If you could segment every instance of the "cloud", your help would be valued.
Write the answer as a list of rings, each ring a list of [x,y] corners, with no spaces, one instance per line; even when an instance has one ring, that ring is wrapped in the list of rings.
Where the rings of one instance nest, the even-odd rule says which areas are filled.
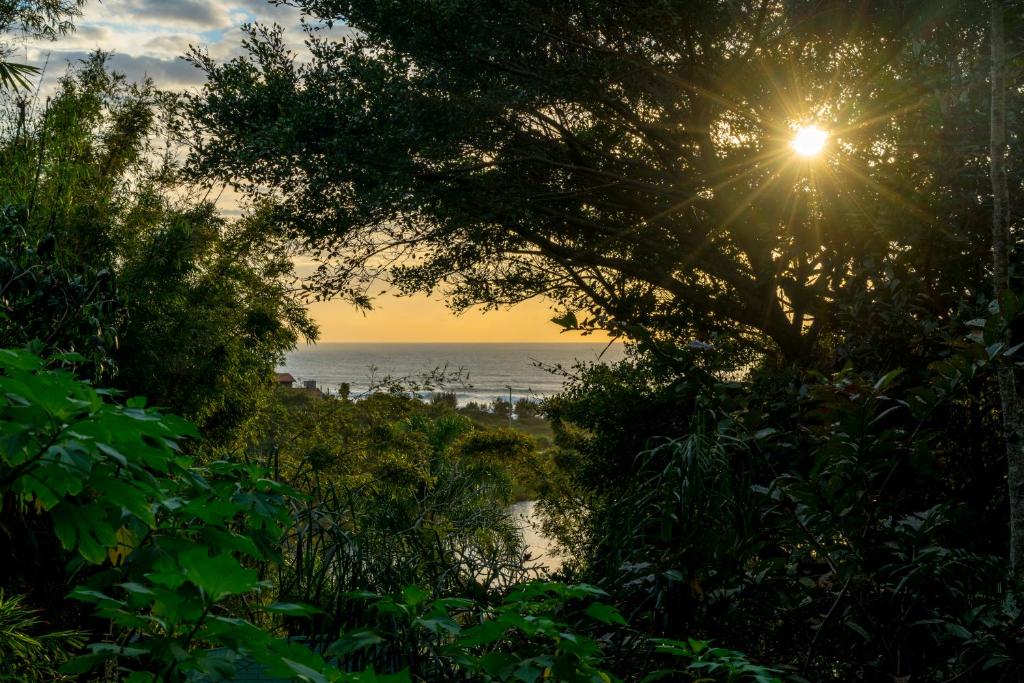
[[[226,3],[212,0],[128,0],[116,3],[109,3],[109,10],[116,20],[159,24],[164,27],[191,27],[206,31],[224,28],[230,26],[232,22],[230,10]]]
[[[122,74],[131,82],[142,82],[149,77],[161,89],[180,89],[193,88],[202,84],[205,78],[203,73],[184,60],[176,57],[170,58],[161,58],[143,55],[133,55],[114,53],[109,58],[108,65],[111,70]],[[38,63],[47,62],[43,91],[49,90],[47,85],[53,83],[66,72],[69,65],[73,67],[89,58],[91,51],[62,51],[52,53],[48,59],[43,55],[37,55],[34,61]]]
[[[122,73],[130,80],[141,81],[148,77],[153,79],[158,86],[167,89],[199,86],[205,79],[205,75],[191,64],[182,59],[176,57],[163,59],[149,56],[137,56],[114,54],[110,61],[111,68],[115,71]]]
[[[64,72],[66,62],[75,63],[97,49],[112,53],[111,66],[134,81],[149,77],[162,89],[192,88],[202,83],[203,74],[181,59],[191,46],[199,47],[217,61],[222,62],[240,54],[243,35],[240,26],[245,23],[279,24],[285,28],[285,36],[301,61],[308,56],[301,27],[299,11],[292,7],[271,4],[265,0],[108,0],[104,2],[93,1],[87,4],[74,32],[54,42],[43,41],[23,43],[19,51],[24,61],[38,65],[47,64],[44,91]],[[346,30],[336,27],[327,34],[336,37]]]
[[[185,53],[189,45],[197,42],[195,35],[181,34],[173,34],[169,35],[161,35],[151,38],[141,45],[143,54],[154,56],[162,56],[166,58],[177,57]]]
[[[112,39],[113,32],[107,27],[99,25],[84,25],[78,27],[72,36],[78,40],[92,42],[102,42]]]

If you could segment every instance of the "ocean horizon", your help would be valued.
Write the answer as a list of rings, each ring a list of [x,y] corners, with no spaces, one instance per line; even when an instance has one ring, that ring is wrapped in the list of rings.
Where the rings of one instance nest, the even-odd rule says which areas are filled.
[[[561,390],[567,380],[566,374],[579,364],[602,362],[613,363],[624,358],[624,348],[621,343],[595,342],[520,343],[514,342],[460,342],[454,343],[420,342],[414,343],[398,342],[380,343],[328,342],[300,347],[287,354],[285,363],[277,371],[291,373],[299,382],[313,381],[324,391],[336,393],[342,384],[348,384],[352,396],[364,395],[385,377],[413,378],[436,369],[444,369],[448,374],[461,373],[463,380],[450,382],[419,394],[424,397],[435,391],[455,392],[459,406],[470,402],[489,403],[497,398],[508,399],[511,386],[513,400],[524,398],[538,400],[552,395]]]

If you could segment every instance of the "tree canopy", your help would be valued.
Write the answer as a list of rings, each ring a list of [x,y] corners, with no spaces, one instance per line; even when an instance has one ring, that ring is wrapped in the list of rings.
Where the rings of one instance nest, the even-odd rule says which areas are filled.
[[[346,294],[362,302],[368,281],[380,276],[406,291],[443,289],[455,307],[511,303],[539,295],[591,316],[576,323],[685,339],[727,333],[761,350],[776,348],[789,359],[841,343],[841,317],[858,297],[877,301],[893,283],[919,282],[910,298],[939,320],[948,319],[966,293],[964,272],[979,268],[985,222],[968,206],[985,194],[984,25],[977,3],[874,3],[745,1],[607,3],[591,0],[558,5],[538,2],[344,2],[305,0],[294,3],[327,26],[343,22],[352,30],[340,38],[324,27],[308,32],[309,61],[288,52],[280,30],[250,26],[246,54],[221,65],[198,51],[191,57],[209,76],[205,89],[190,101],[196,172],[277,200],[280,220],[326,262],[316,280],[323,294]],[[789,146],[797,126],[819,124],[830,135],[825,154],[808,160]]]

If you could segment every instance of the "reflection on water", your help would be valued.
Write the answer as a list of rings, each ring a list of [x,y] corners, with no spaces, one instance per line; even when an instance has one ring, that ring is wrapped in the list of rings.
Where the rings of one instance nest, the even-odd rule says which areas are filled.
[[[540,531],[540,523],[535,510],[536,501],[522,501],[509,506],[509,511],[520,526],[524,541],[531,559],[531,564],[539,564],[554,572],[561,567],[562,560],[554,548],[554,543],[549,539],[543,536]]]

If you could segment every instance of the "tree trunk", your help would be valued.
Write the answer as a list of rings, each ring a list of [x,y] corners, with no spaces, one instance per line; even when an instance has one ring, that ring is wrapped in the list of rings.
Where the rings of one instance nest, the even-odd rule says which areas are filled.
[[[991,47],[991,96],[990,171],[993,195],[992,236],[993,266],[993,289],[998,301],[1010,287],[1009,272],[1010,221],[1009,216],[1009,193],[1006,169],[1006,59],[1003,8],[1000,0],[992,0],[990,41]],[[1010,512],[1010,563],[1014,572],[1020,574],[1024,564],[1024,419],[1016,385],[1015,371],[1011,364],[1003,362],[998,365],[997,375],[1000,394],[1007,462],[1008,497]]]

